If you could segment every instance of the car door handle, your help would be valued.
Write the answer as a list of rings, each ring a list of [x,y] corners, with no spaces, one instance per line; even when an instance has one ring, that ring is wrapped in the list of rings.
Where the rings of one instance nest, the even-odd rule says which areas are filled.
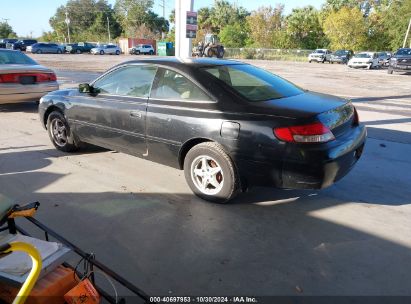
[[[142,112],[138,111],[131,111],[130,114],[131,117],[140,118],[142,118]]]

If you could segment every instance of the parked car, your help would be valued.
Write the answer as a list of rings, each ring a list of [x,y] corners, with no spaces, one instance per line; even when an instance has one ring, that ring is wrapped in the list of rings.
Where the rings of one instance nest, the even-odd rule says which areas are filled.
[[[155,51],[152,45],[144,44],[138,44],[129,50],[129,53],[132,54],[138,55],[142,54],[147,55],[147,54],[152,55],[154,55]]]
[[[353,55],[353,51],[349,50],[338,50],[330,55],[330,60],[328,61],[333,64],[334,62],[343,64],[347,64],[349,60]]]
[[[41,97],[49,92],[57,90],[59,87],[57,82],[55,73],[51,70],[40,65],[32,59],[20,51],[0,49],[0,104],[13,103],[25,101],[38,101]]]
[[[10,38],[3,38],[5,39],[0,39],[0,48],[7,48],[7,43],[13,43],[17,41],[18,41],[18,39]]]
[[[394,54],[391,58],[389,62],[388,73],[391,74],[395,71],[400,71],[402,72],[411,71],[411,48],[399,48]]]
[[[186,181],[194,193],[203,199],[223,203],[231,199],[242,189],[257,185],[285,188],[323,188],[329,186],[346,175],[361,156],[366,136],[365,127],[359,123],[357,112],[351,102],[345,99],[304,90],[273,74],[248,64],[229,60],[203,58],[184,61],[174,58],[128,61],[112,68],[90,84],[80,84],[78,89],[66,89],[48,94],[41,99],[39,107],[40,121],[47,130],[51,141],[57,149],[67,152],[74,151],[84,142],[115,150],[184,170]]]
[[[15,50],[26,51],[26,48],[38,42],[36,41],[38,40],[30,39],[23,39],[15,42],[11,42],[7,43],[6,47],[9,49]]]
[[[53,43],[36,43],[32,45],[27,47],[27,52],[39,54],[46,53],[62,54],[64,51],[64,46]]]
[[[120,55],[121,53],[121,48],[115,45],[110,45],[110,44],[108,45],[101,45],[91,49],[90,53],[96,55],[96,54],[103,55],[108,54],[112,55],[113,54]]]
[[[378,56],[376,52],[361,52],[356,54],[355,54],[353,58],[350,59],[348,63],[348,67],[353,68],[367,68],[369,69],[382,67],[381,66],[380,62],[379,64]]]
[[[389,52],[378,52],[377,54],[378,60],[381,66],[387,66],[389,65],[389,61],[392,56],[393,55]]]
[[[327,61],[330,62],[331,53],[333,53],[330,50],[326,49],[316,49],[313,53],[309,54],[308,59],[309,63],[313,62],[311,61],[321,62],[323,63]]]
[[[69,44],[67,45],[65,50],[69,53],[75,53],[79,54],[84,53],[90,53],[91,50],[96,47],[96,44],[94,44],[86,42],[77,42],[79,43]]]

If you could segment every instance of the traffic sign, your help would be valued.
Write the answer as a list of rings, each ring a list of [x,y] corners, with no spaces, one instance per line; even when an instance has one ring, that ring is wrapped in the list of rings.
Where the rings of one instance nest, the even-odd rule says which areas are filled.
[[[187,11],[186,26],[186,38],[196,38],[197,26],[197,12],[195,12]]]

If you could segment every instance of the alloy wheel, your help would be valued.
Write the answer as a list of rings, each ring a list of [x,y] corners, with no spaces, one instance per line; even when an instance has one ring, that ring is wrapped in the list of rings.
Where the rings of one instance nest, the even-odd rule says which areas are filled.
[[[220,192],[223,186],[224,182],[224,178],[223,171],[221,167],[215,159],[209,156],[201,155],[194,159],[191,165],[191,177],[194,184],[202,193],[209,195],[214,195]]]
[[[67,130],[65,124],[60,119],[56,118],[52,120],[51,125],[51,129],[53,141],[60,147],[64,147],[67,143]]]

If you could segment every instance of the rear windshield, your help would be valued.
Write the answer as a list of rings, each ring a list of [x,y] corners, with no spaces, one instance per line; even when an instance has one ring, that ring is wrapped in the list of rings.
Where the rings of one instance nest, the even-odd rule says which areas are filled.
[[[370,54],[366,53],[361,53],[357,54],[353,57],[358,58],[371,58],[372,56]]]
[[[226,66],[216,66],[207,68],[203,68],[203,70],[222,81],[228,85],[244,97],[253,102],[284,98],[302,94],[304,91],[298,87],[282,78],[262,69],[249,65],[230,65]]]
[[[24,64],[37,65],[37,63],[26,55],[20,52],[10,51],[0,51],[0,65],[3,64]]]

